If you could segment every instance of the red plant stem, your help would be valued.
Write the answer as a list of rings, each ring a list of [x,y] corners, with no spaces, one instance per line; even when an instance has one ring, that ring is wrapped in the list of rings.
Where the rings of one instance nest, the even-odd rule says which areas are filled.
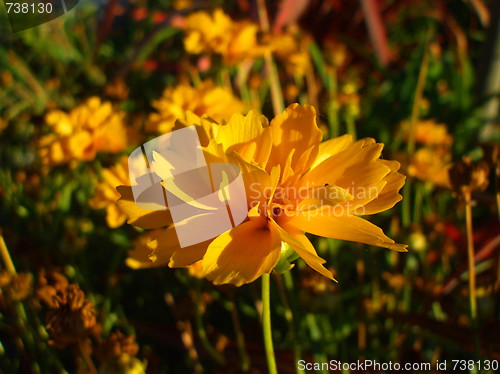
[[[369,32],[370,37],[374,46],[379,62],[382,66],[386,66],[390,60],[391,57],[387,39],[385,27],[382,20],[379,6],[377,0],[361,0],[362,8]]]

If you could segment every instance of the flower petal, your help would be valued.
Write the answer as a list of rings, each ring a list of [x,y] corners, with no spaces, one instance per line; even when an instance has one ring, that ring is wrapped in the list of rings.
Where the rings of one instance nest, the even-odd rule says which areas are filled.
[[[169,267],[183,267],[191,265],[202,258],[206,251],[208,246],[212,240],[209,240],[189,246],[181,248],[178,239],[175,228],[175,226],[171,226],[166,229],[161,231],[148,245],[151,250],[150,259],[155,263],[168,264]],[[181,225],[181,223],[175,225]]]
[[[300,230],[311,233],[315,235],[350,241],[358,242],[387,248],[402,252],[406,252],[407,245],[397,244],[393,240],[386,236],[380,228],[366,220],[357,216],[349,215],[337,215],[333,214],[335,207],[330,207],[326,206],[314,212],[309,212],[299,213],[289,219],[286,223]]]
[[[180,248],[175,251],[170,259],[168,266],[172,268],[183,267],[189,266],[196,262],[201,260],[205,254],[207,250],[209,245],[213,240],[211,239],[204,242],[193,245],[188,247]]]
[[[120,226],[125,222],[127,217],[126,216],[115,204],[112,204],[106,207],[106,219],[107,223],[110,228],[116,228]]]
[[[134,248],[128,252],[128,257],[126,260],[126,265],[133,269],[139,269],[157,267],[166,265],[168,262],[161,259],[160,261],[152,261],[151,256],[152,250],[148,245],[151,241],[156,239],[162,232],[161,230],[157,230],[153,231],[147,232],[137,238],[134,243]],[[168,257],[172,254],[166,254],[165,258]]]
[[[315,168],[319,164],[330,157],[346,149],[353,141],[351,134],[347,134],[342,136],[331,139],[320,144],[317,157],[313,164],[312,163],[311,169]]]
[[[332,273],[322,265],[326,261],[318,256],[313,245],[310,242],[306,236],[299,231],[293,230],[296,232],[292,234],[283,229],[279,225],[272,221],[279,233],[282,241],[286,242],[309,266],[319,273],[332,280],[336,281],[333,277]]]
[[[271,151],[271,133],[267,123],[267,119],[263,116],[258,114],[254,111],[250,111],[246,116],[239,114],[234,114],[226,125],[219,127],[216,141],[223,145],[224,151],[229,154],[234,151],[238,153],[242,158],[248,162],[257,162],[261,167],[265,167]]]
[[[141,268],[148,268],[164,266],[175,267],[186,267],[200,260],[203,256],[211,240],[200,243],[190,246],[181,248],[177,236],[174,225],[162,230],[156,230],[148,233],[140,237],[134,249],[130,251],[126,263],[129,267],[136,269]]]
[[[172,218],[168,209],[152,211],[140,208],[135,201],[132,190],[132,187],[128,186],[119,186],[115,188],[120,193],[121,197],[117,202],[118,207],[126,214],[128,218],[127,223],[146,229],[160,228],[168,225],[172,223]]]
[[[391,168],[391,172],[383,179],[388,183],[383,188],[377,198],[364,205],[356,214],[361,213],[366,214],[375,214],[390,209],[403,198],[398,192],[401,189],[405,182],[406,177],[398,172],[400,165],[398,161],[378,160]]]
[[[216,284],[232,283],[237,286],[254,281],[264,273],[269,273],[275,266],[278,261],[280,255],[281,243],[280,236],[274,226],[267,227],[262,220],[255,220],[246,222],[222,234],[211,243],[202,261],[202,271],[203,275]]]
[[[316,110],[311,106],[307,105],[291,104],[285,111],[274,118],[270,124],[272,135],[273,146],[266,170],[270,171],[272,167],[279,164],[284,165],[289,155],[291,149],[296,149],[291,164],[292,169],[296,172],[303,172],[307,170],[313,162],[316,157],[318,151],[317,146],[321,143],[322,134],[316,123]],[[304,164],[300,165],[298,161],[301,155],[307,150],[313,146],[317,147],[311,153],[310,157]]]
[[[366,167],[367,164],[379,158],[384,144],[373,144],[371,139],[363,139],[350,145],[342,151],[326,159],[307,172],[300,180],[301,185],[309,187],[316,186],[321,186],[326,184],[337,185],[344,188],[348,188],[352,186],[352,181],[349,179],[354,176],[361,177],[364,175],[358,171],[362,167]],[[386,172],[378,179],[381,179],[390,172],[390,168],[379,163],[377,172],[382,170]]]

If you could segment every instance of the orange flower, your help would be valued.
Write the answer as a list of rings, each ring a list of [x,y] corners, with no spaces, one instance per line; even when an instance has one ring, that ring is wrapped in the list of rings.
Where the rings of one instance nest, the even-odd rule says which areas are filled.
[[[453,138],[448,132],[446,125],[442,124],[438,124],[434,119],[430,119],[428,120],[422,120],[416,123],[415,130],[415,138],[416,142],[424,145],[436,147],[437,146],[442,146],[446,148],[450,147],[453,141]],[[409,123],[404,121],[402,125],[408,133],[409,127]]]
[[[92,209],[106,209],[106,220],[109,227],[114,228],[121,226],[126,221],[126,215],[116,206],[116,202],[120,196],[116,191],[116,187],[120,185],[125,185],[129,184],[128,164],[128,157],[122,157],[118,163],[111,167],[102,170],[102,180],[97,185],[93,197],[88,201],[89,205]]]
[[[220,9],[216,9],[212,15],[203,11],[193,13],[186,18],[186,31],[187,35],[184,41],[185,48],[187,52],[192,54],[209,53],[214,53],[222,55],[226,64],[231,65],[235,64],[245,59],[253,58],[263,53],[257,42],[257,36],[258,26],[253,23],[245,21],[239,22],[235,22]]]
[[[449,177],[449,170],[451,166],[451,154],[439,152],[431,148],[422,148],[417,150],[413,156],[410,164],[408,167],[408,174],[424,181],[427,181],[437,186],[447,188],[451,188]]]
[[[117,189],[122,194],[118,204],[129,217],[129,222],[143,228],[166,228],[154,234],[147,253],[130,252],[129,264],[136,268],[156,266],[185,267],[201,260],[202,274],[216,284],[231,283],[239,286],[253,281],[265,273],[271,272],[284,252],[292,248],[311,268],[333,280],[333,274],[323,266],[324,262],[304,233],[364,243],[406,252],[406,245],[398,244],[384,234],[380,228],[359,216],[386,211],[402,199],[398,192],[404,183],[405,177],[398,173],[399,162],[379,159],[383,146],[372,139],[365,139],[355,142],[347,135],[321,143],[321,132],[316,123],[316,113],[313,107],[293,104],[269,123],[266,118],[251,111],[247,116],[234,115],[226,125],[213,125],[207,146],[202,147],[207,163],[226,163],[238,166],[244,181],[246,196],[229,196],[229,199],[244,199],[248,213],[244,222],[212,239],[181,249],[176,233],[169,210],[151,211],[142,209],[134,203],[131,187],[122,186]],[[163,168],[169,163],[158,154],[155,154],[155,171],[158,176],[166,174]],[[198,186],[188,186],[185,195],[195,196],[188,190]],[[189,219],[179,224],[189,224]]]
[[[127,147],[127,132],[123,121],[124,113],[113,108],[111,103],[102,101],[97,97],[91,97],[85,103],[66,113],[59,110],[53,110],[46,115],[46,122],[53,132],[41,138],[40,143],[40,155],[44,164],[51,165],[65,163],[71,160],[88,161],[93,160],[98,152],[119,153]]]
[[[153,102],[152,106],[157,110],[157,113],[152,113],[146,126],[146,130],[150,132],[164,133],[172,130],[176,119],[185,117],[187,110],[201,116],[205,114],[217,121],[228,120],[232,114],[241,112],[245,109],[243,103],[227,88],[215,86],[211,81],[205,81],[195,87],[186,84],[182,84],[172,88],[166,88],[161,98]]]

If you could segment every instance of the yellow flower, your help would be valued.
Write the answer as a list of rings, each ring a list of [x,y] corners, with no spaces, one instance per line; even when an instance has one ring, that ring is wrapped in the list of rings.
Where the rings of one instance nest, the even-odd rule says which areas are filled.
[[[118,205],[127,213],[130,223],[143,228],[166,228],[154,234],[147,253],[130,253],[128,264],[135,268],[168,265],[172,267],[185,267],[201,260],[202,275],[217,284],[231,283],[239,286],[253,281],[265,273],[271,272],[278,262],[283,248],[286,252],[291,247],[311,268],[333,280],[333,274],[323,266],[324,260],[318,256],[313,246],[304,233],[364,243],[406,252],[406,245],[398,244],[384,234],[381,229],[359,216],[375,214],[393,207],[402,197],[397,193],[404,183],[405,177],[398,173],[399,162],[379,159],[383,146],[368,138],[355,142],[347,135],[321,143],[321,132],[316,123],[316,113],[313,107],[293,104],[269,123],[266,118],[251,111],[247,116],[234,115],[226,125],[214,126],[207,146],[203,147],[205,158],[208,163],[228,163],[238,166],[244,181],[246,196],[228,198],[245,199],[248,214],[244,222],[214,238],[188,247],[180,247],[169,210],[147,211],[134,204],[131,187],[122,186],[117,189],[121,195]],[[157,154],[158,169],[155,173],[165,175],[160,165],[168,164]],[[184,192],[189,196],[195,186],[188,186]]]
[[[49,165],[64,163],[71,160],[88,161],[93,160],[97,152],[119,153],[127,147],[127,132],[123,121],[124,113],[113,108],[111,103],[102,101],[97,97],[91,97],[86,102],[67,113],[59,110],[50,111],[46,116],[45,120],[53,132],[40,138],[40,155],[44,164]]]
[[[155,239],[161,232],[161,230],[151,230],[143,233],[135,239],[133,243],[133,248],[129,252],[129,258],[127,258],[126,263],[129,267],[134,268],[140,268],[153,267],[157,259],[154,256],[148,248],[148,243]]]
[[[413,156],[410,164],[408,167],[408,174],[421,180],[426,181],[438,186],[446,188],[451,188],[449,177],[449,170],[451,166],[451,154],[440,152],[431,148],[422,148],[417,150]]]
[[[302,77],[306,74],[307,70],[311,68],[309,54],[307,49],[307,45],[309,42],[308,38],[304,38],[294,35],[298,32],[292,30],[291,32],[280,34],[273,34],[268,36],[270,39],[270,47],[277,59],[285,65],[285,69],[293,76]],[[304,41],[300,42],[302,38]]]
[[[152,106],[157,110],[157,113],[152,113],[146,126],[148,132],[164,133],[172,130],[176,119],[184,118],[187,110],[201,116],[205,114],[219,122],[229,119],[232,114],[241,112],[245,109],[243,103],[236,97],[232,93],[230,89],[216,86],[210,81],[206,81],[195,87],[185,84],[179,85],[173,88],[166,88],[161,98],[153,102]]]
[[[442,146],[448,149],[452,144],[453,138],[448,132],[446,125],[442,124],[438,124],[435,120],[432,119],[428,120],[423,120],[416,123],[415,130],[415,141],[418,143],[429,146]],[[408,133],[409,130],[409,123],[404,121],[402,125]]]
[[[222,55],[226,64],[231,65],[235,64],[245,59],[253,58],[263,53],[257,42],[257,37],[258,25],[247,21],[235,22],[220,9],[216,9],[212,15],[203,11],[193,13],[186,18],[186,36],[184,40],[184,45],[187,52],[192,54],[213,53]]]
[[[129,185],[128,161],[128,157],[122,157],[118,163],[111,167],[102,170],[102,179],[96,186],[93,197],[88,201],[89,205],[92,209],[106,209],[106,220],[109,227],[114,228],[121,226],[125,221],[127,217],[117,206],[116,202],[120,196],[116,191],[116,187],[120,185]]]

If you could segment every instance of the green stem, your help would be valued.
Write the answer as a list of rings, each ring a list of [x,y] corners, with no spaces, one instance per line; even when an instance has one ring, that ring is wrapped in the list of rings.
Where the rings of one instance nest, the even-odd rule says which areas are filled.
[[[313,347],[314,352],[313,357],[315,362],[327,362],[328,360],[326,356],[322,351],[324,347],[322,339],[322,333],[320,328],[318,325],[316,317],[313,313],[307,313],[305,317],[306,325],[308,326]],[[322,368],[320,372],[324,374],[328,374],[328,372]]]
[[[266,69],[270,85],[271,93],[271,97],[275,116],[281,114],[284,110],[284,101],[280,83],[278,73],[271,54],[266,54],[265,59],[266,65]]]
[[[346,116],[347,132],[352,136],[353,140],[357,140],[357,136],[355,122],[354,116],[352,114],[348,113]]]
[[[245,345],[245,340],[244,335],[242,331],[239,317],[237,308],[235,302],[231,300],[228,305],[230,308],[231,316],[235,332],[237,346],[241,361],[241,367],[243,372],[249,371],[250,367],[250,359],[247,352]]]
[[[294,358],[295,362],[299,362],[302,358],[301,348],[298,341],[293,311],[292,310],[291,303],[288,298],[287,291],[286,289],[291,289],[293,293],[293,281],[290,270],[282,274],[283,278],[278,274],[276,278],[278,288],[282,301],[285,311],[285,317],[288,323],[290,334],[292,341]],[[298,364],[296,370],[298,374],[305,374],[304,370],[301,370]],[[287,285],[285,287],[283,279]]]
[[[402,206],[402,224],[404,228],[409,227],[409,226],[411,222],[411,203],[410,199],[411,189],[411,182],[412,182],[411,178],[408,178],[403,188],[402,195],[403,195]]]
[[[204,327],[202,315],[201,310],[202,305],[201,300],[201,293],[199,288],[199,284],[197,284],[196,295],[195,319],[196,322],[197,332],[201,342],[208,354],[219,364],[224,364],[224,360],[223,356],[216,351],[210,342],[207,335],[206,331]]]
[[[476,289],[475,268],[473,235],[472,222],[471,195],[471,191],[467,188],[464,193],[465,199],[466,218],[467,240],[468,259],[469,281],[470,310],[471,320],[474,321],[477,319],[477,312]]]
[[[329,92],[330,100],[327,111],[328,115],[329,128],[330,132],[330,138],[334,138],[340,135],[339,125],[338,110],[339,106],[338,99],[337,71],[335,67],[332,67],[329,76],[328,74],[330,91]]]
[[[413,222],[417,223],[417,225],[420,221],[422,212],[422,206],[424,194],[425,187],[426,186],[421,183],[420,183],[415,186],[416,188],[416,192],[414,206]]]
[[[433,33],[431,27],[428,31],[427,39],[425,45],[421,64],[416,88],[415,95],[412,107],[411,115],[409,123],[409,135],[407,147],[407,151],[410,157],[412,156],[415,150],[415,131],[416,123],[418,119],[422,101],[424,88],[427,75],[428,67],[429,49],[428,47],[430,43],[431,37]]]
[[[269,374],[277,374],[277,369],[272,338],[271,320],[270,305],[270,275],[266,273],[262,275],[262,319],[264,342],[266,356],[269,370]]]
[[[247,84],[249,72],[251,67],[251,65],[249,69],[246,65],[242,63],[238,66],[237,73],[237,83],[240,93],[241,96],[244,102],[250,106],[252,105],[252,100],[250,92]]]
[[[465,208],[466,220],[467,246],[468,257],[469,293],[470,310],[471,326],[473,331],[475,352],[476,356],[479,356],[480,349],[480,345],[478,333],[477,303],[476,285],[475,258],[473,236],[472,216],[471,197],[471,191],[469,187],[464,187]]]
[[[16,270],[13,262],[6,245],[4,240],[3,237],[1,230],[0,231],[0,254],[4,262],[7,272],[11,274],[16,274]]]
[[[279,79],[279,75],[273,60],[272,54],[270,52],[265,54],[264,58],[267,78],[268,78],[270,86],[272,103],[275,116],[276,115],[281,114],[284,110],[284,104],[283,95]],[[259,19],[262,30],[265,33],[269,32],[270,30],[269,18],[267,12],[266,4],[265,0],[257,0],[257,7]]]

